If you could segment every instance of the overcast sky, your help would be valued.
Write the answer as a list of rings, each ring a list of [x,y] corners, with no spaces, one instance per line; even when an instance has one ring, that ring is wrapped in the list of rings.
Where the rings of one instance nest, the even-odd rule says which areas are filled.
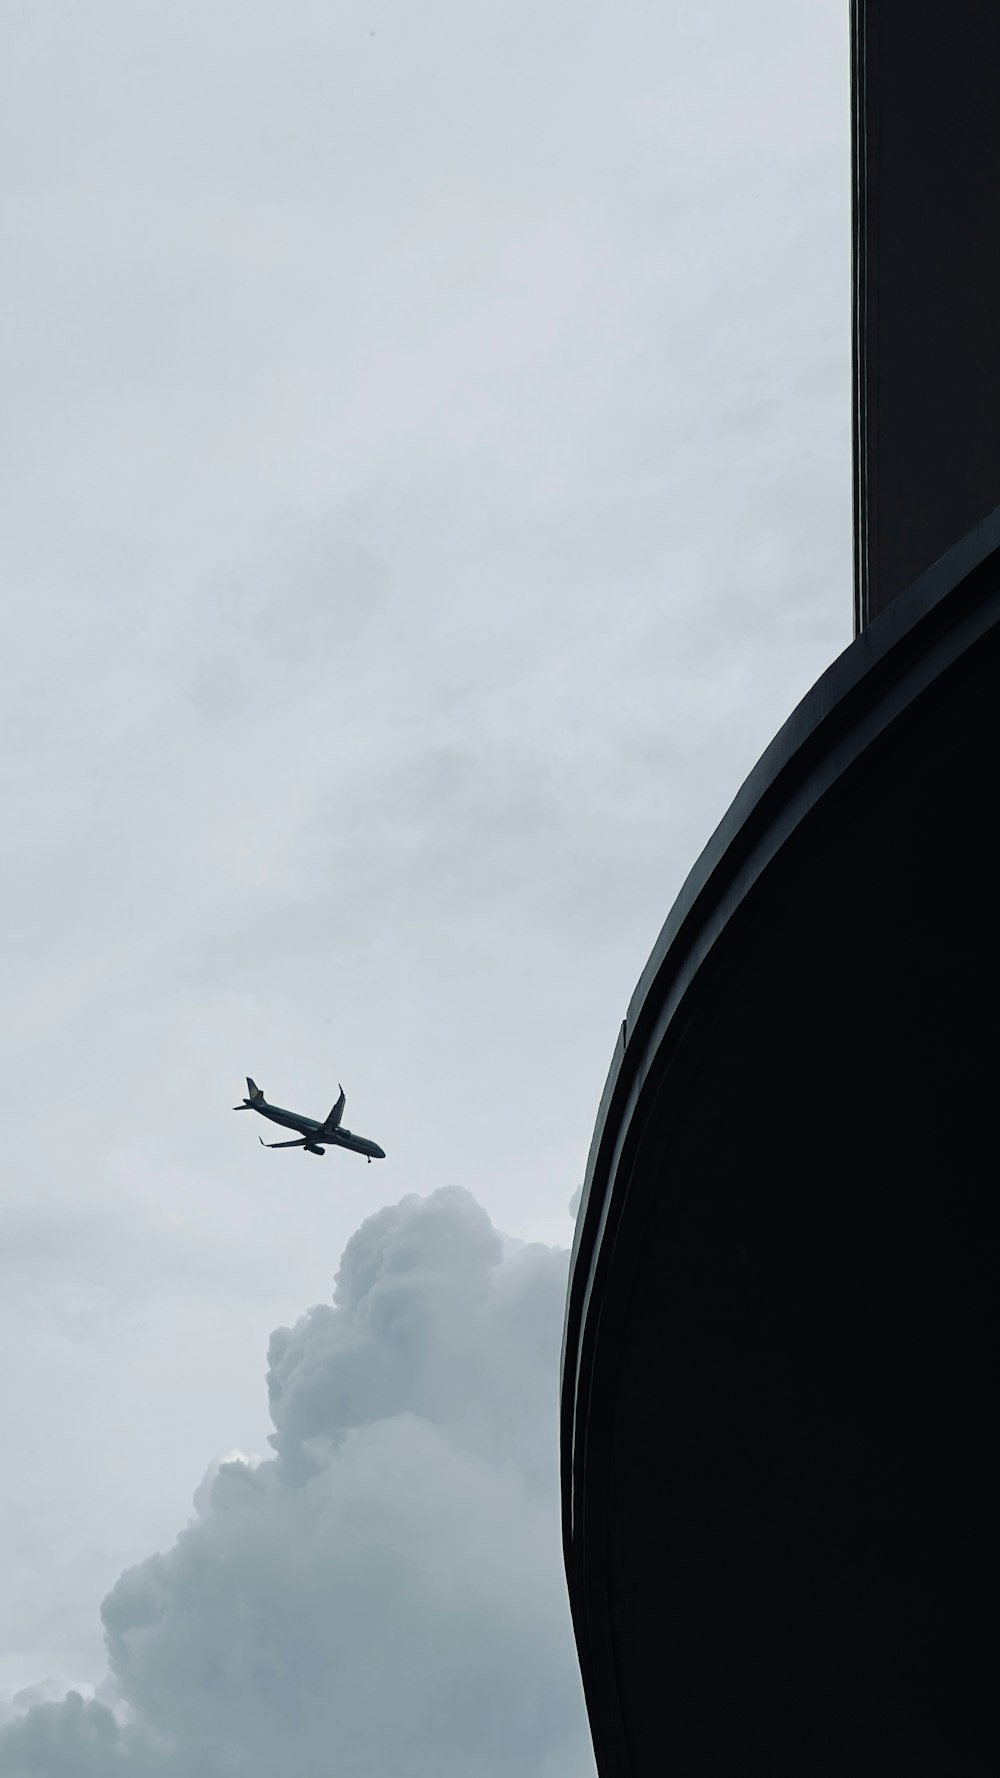
[[[179,1771],[273,1773],[279,1717],[300,1778],[342,1732],[344,1771],[579,1777],[588,1759],[557,1546],[555,1456],[558,1337],[570,1219],[613,1042],[635,980],[685,874],[772,733],[850,636],[849,138],[847,0],[280,0],[0,0],[2,873],[4,1180],[0,1204],[3,1460],[0,1482],[0,1773],[39,1773],[84,1772],[87,1736],[126,1735],[137,1775],[188,1725]],[[262,1153],[250,1118],[231,1118],[248,1071],[276,1101],[322,1116],[345,1083],[348,1124],[385,1147],[386,1161]],[[361,1293],[331,1301],[341,1254],[381,1248],[424,1215],[447,1255],[424,1264],[418,1242],[384,1265],[413,1275],[415,1316],[373,1335]],[[219,1660],[273,1586],[275,1662],[302,1682],[257,1721],[251,1650],[210,1721],[191,1705],[198,1659]],[[365,1321],[353,1397],[266,1394],[266,1353],[274,1379],[342,1364]],[[205,1469],[235,1450],[266,1464],[224,1471],[178,1544]],[[377,1644],[381,1721],[355,1707]],[[406,1626],[429,1623],[420,1656],[443,1689],[429,1704]],[[75,1682],[109,1703],[28,1705]],[[360,1590],[382,1627],[350,1638]],[[381,1338],[409,1382],[383,1388]],[[359,1550],[350,1529],[369,1512],[385,1522]],[[535,1245],[501,1259],[490,1228]],[[152,1594],[163,1604],[155,1637],[140,1629]],[[530,1285],[537,1325],[508,1311]],[[228,1593],[206,1579],[224,1543]],[[312,1439],[316,1474],[294,1467]],[[410,1737],[392,1742],[385,1703]]]

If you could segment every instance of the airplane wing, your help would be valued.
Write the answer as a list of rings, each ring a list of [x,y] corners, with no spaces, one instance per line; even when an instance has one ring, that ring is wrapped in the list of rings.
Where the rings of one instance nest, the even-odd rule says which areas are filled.
[[[264,1143],[263,1138],[259,1138],[261,1145],[270,1148],[288,1148],[296,1146],[305,1146],[310,1138],[303,1137],[298,1139],[273,1143]]]
[[[339,1092],[339,1097],[325,1121],[324,1129],[333,1129],[339,1126],[342,1118],[346,1102],[346,1096],[341,1085]]]

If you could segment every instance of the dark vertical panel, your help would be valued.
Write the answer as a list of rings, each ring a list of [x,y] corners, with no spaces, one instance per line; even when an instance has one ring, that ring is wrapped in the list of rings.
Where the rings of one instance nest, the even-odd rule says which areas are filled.
[[[1000,505],[1000,83],[1000,4],[995,0],[852,0],[853,59],[856,619],[859,630],[970,529]]]

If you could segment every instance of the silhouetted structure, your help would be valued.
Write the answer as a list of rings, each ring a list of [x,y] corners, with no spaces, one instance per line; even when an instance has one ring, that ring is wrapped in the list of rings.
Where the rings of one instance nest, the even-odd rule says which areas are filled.
[[[577,1226],[566,1318],[562,1428],[565,1555],[576,1633],[601,1778],[751,1778],[998,1773],[999,1465],[994,1427],[1000,1350],[1000,1250],[996,1089],[1000,979],[995,851],[1000,675],[1000,259],[993,251],[1000,129],[1000,11],[968,0],[858,3],[855,8],[857,637],[777,735],[690,875],[631,1001],[602,1099]]]
[[[1000,131],[997,82],[1000,75],[1000,7],[992,0],[855,0],[852,18],[853,63],[855,316],[856,622],[861,629],[938,558],[985,521],[987,530],[976,546],[983,552],[1000,544],[1000,262],[996,223],[1000,185]]]

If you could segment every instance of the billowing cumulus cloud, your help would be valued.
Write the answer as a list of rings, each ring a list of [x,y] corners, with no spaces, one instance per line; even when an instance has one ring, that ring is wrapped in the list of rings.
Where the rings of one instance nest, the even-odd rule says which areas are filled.
[[[357,1778],[582,1778],[593,1769],[561,1572],[557,1476],[557,1366],[567,1255],[557,1250],[505,1241],[466,1191],[449,1188],[383,1209],[366,1221],[346,1245],[333,1299],[272,1336],[267,1360],[273,1453],[262,1461],[235,1455],[213,1466],[195,1496],[195,1515],[170,1549],[124,1573],[102,1605],[110,1678],[97,1697],[31,1702],[0,1733],[0,1778],[86,1778],[118,1771],[126,1778],[273,1778],[274,1772]]]

